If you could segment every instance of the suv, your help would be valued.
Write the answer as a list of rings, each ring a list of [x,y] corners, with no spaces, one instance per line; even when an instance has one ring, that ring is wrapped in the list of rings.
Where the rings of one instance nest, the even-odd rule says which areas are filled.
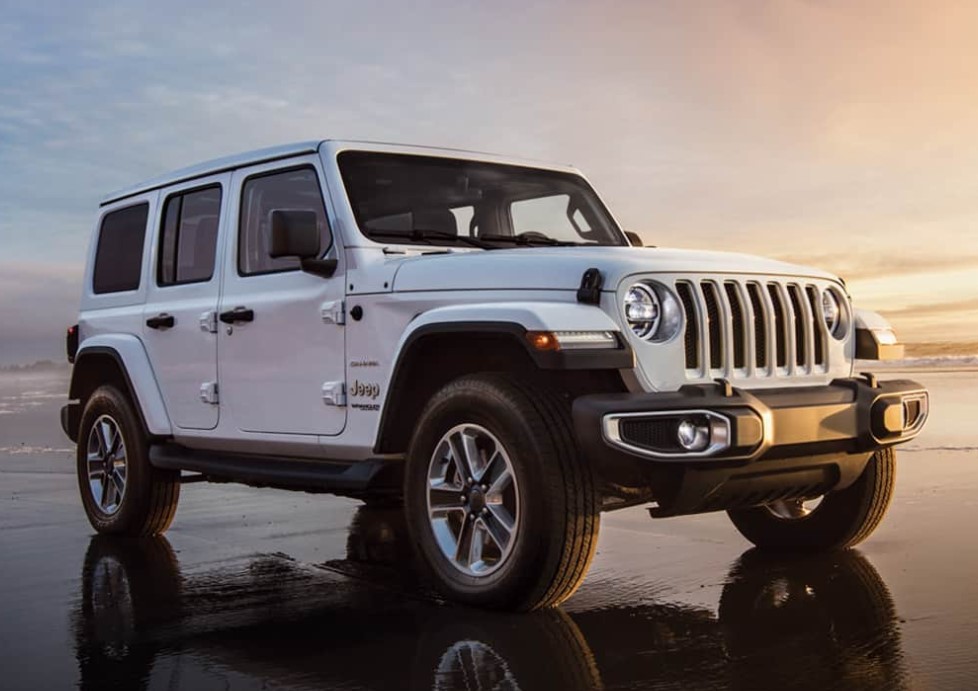
[[[853,545],[873,532],[891,500],[895,445],[917,436],[928,416],[928,393],[917,383],[854,375],[854,359],[896,357],[902,350],[884,319],[852,308],[843,281],[823,271],[745,255],[642,247],[637,235],[624,232],[576,169],[458,151],[320,140],[244,154],[184,169],[108,196],[102,202],[87,263],[79,323],[68,331],[68,355],[74,366],[62,427],[77,446],[77,471],[84,509],[97,532],[133,535],[161,534],[173,520],[182,481],[206,480],[338,494],[373,503],[403,502],[413,545],[434,582],[449,598],[480,606],[525,610],[560,603],[578,588],[596,548],[600,513],[645,503],[653,518],[725,510],[740,533],[762,549],[830,550]]]

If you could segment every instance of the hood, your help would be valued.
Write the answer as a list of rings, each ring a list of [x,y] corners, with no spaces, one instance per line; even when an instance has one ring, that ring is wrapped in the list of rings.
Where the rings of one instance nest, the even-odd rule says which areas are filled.
[[[821,270],[746,254],[692,250],[625,247],[543,247],[479,251],[465,251],[434,255],[422,255],[404,259],[395,274],[392,289],[398,291],[523,289],[528,290],[575,290],[579,287],[582,275],[588,268],[596,268],[603,274],[605,290],[613,290],[629,275],[654,273],[689,274],[745,274],[807,277],[837,281],[837,277]]]

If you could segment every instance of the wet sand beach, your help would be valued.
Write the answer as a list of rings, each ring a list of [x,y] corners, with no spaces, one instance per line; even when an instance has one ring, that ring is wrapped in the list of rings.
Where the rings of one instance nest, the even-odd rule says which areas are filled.
[[[164,539],[125,541],[94,536],[79,505],[71,443],[62,435],[57,416],[66,388],[66,372],[0,374],[0,687],[6,689],[125,688],[559,689],[978,688],[978,526],[978,406],[974,401],[978,371],[934,369],[886,374],[890,378],[915,378],[932,390],[932,417],[923,435],[900,451],[896,496],[878,532],[854,551],[810,557],[774,559],[751,550],[722,513],[652,521],[641,507],[604,515],[597,556],[583,588],[559,610],[523,615],[493,614],[449,605],[434,598],[415,575],[398,510],[369,510],[347,499],[211,484],[184,485],[175,524]]]

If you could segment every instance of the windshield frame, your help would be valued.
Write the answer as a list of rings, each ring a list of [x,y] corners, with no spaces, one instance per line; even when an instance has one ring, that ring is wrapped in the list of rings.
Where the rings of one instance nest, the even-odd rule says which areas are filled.
[[[477,245],[469,240],[477,240],[486,245],[485,249],[531,247],[629,247],[630,242],[611,212],[586,178],[578,172],[519,163],[482,160],[478,158],[434,155],[419,153],[350,148],[336,152],[336,164],[341,184],[358,231],[363,238],[379,245],[401,245],[421,247],[436,246],[470,248]],[[380,215],[366,218],[355,182],[351,179],[350,168],[347,164],[350,159],[394,159],[445,168],[457,167],[461,169],[472,167],[503,172],[509,171],[529,182],[534,178],[544,181],[549,178],[555,181],[554,195],[565,193],[561,188],[572,187],[574,193],[587,203],[604,230],[591,231],[601,235],[596,242],[583,237],[580,242],[567,241],[557,238],[536,241],[513,235],[502,237],[491,233],[482,238],[477,234],[469,234],[467,229],[459,228],[458,240],[442,237],[425,236],[422,231],[431,229],[404,230],[401,238],[396,232],[368,227],[367,223],[385,217]],[[496,202],[497,210],[506,206],[507,213],[504,219],[512,232],[512,222],[509,207],[520,198],[513,196],[510,201]]]

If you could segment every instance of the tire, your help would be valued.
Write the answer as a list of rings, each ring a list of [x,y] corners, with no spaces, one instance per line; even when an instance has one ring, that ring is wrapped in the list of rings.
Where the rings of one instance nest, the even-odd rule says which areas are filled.
[[[177,508],[180,486],[180,472],[154,468],[149,462],[147,437],[128,397],[112,386],[102,386],[93,393],[86,403],[82,416],[76,454],[77,477],[84,510],[92,526],[98,533],[134,536],[152,536],[162,534],[171,524]]]
[[[595,551],[599,529],[599,505],[591,469],[577,449],[567,405],[552,392],[502,373],[465,376],[443,387],[425,407],[409,448],[405,477],[405,513],[412,542],[436,588],[450,600],[487,608],[524,611],[557,605],[572,595],[584,578]],[[483,475],[468,489],[448,440],[453,439],[460,458],[481,458]],[[454,540],[470,547],[461,562],[449,555]],[[460,505],[434,509],[438,517],[429,517],[429,502],[456,501],[451,497],[457,496]],[[498,539],[508,518],[511,528],[508,539]],[[473,545],[481,545],[477,560],[472,560]],[[499,469],[501,463],[510,475],[508,484]],[[461,495],[466,494],[469,503],[461,505]],[[463,531],[470,522],[467,543]],[[446,480],[429,479],[432,473]]]
[[[895,481],[895,452],[891,447],[878,451],[872,456],[860,477],[847,488],[826,494],[812,512],[796,517],[782,517],[775,513],[771,505],[728,511],[729,516],[734,525],[743,536],[759,548],[772,550],[823,551],[842,549],[853,546],[868,538],[880,523],[890,503]]]

